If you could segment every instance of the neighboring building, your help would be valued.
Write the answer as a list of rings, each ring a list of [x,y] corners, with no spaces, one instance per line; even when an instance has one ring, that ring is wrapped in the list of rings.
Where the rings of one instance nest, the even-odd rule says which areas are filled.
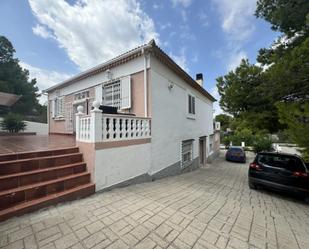
[[[114,186],[150,180],[191,170],[205,164],[215,153],[218,147],[213,125],[213,103],[215,99],[202,87],[203,79],[201,74],[197,74],[197,82],[184,71],[152,41],[147,44],[141,46],[93,68],[50,88],[45,91],[48,95],[48,120],[50,133],[76,134],[77,144],[82,151],[93,181],[96,185],[96,190],[106,189]],[[123,114],[104,114],[97,108],[101,105],[118,107],[118,112]]]

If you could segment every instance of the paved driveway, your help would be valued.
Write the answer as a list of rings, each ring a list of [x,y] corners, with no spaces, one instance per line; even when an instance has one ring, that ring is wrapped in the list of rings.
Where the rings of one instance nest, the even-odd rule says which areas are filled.
[[[157,248],[261,248],[309,248],[309,206],[298,200],[265,191],[250,191],[247,185],[247,165],[228,163],[221,158],[206,168],[175,177],[167,178],[149,183],[141,184],[94,195],[88,198],[44,210],[0,223],[0,247],[17,249],[22,248],[142,248],[148,249]]]

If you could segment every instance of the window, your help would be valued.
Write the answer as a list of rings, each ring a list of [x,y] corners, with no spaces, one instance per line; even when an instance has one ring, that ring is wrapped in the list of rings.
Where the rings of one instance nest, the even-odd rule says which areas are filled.
[[[82,100],[88,98],[89,98],[89,91],[85,91],[78,93],[74,95],[74,99],[75,101],[78,100]]]
[[[53,100],[53,117],[56,118],[63,117],[64,115],[64,100],[61,96],[61,98],[57,97],[57,98]]]
[[[210,154],[213,150],[213,139],[214,135],[213,134],[209,136],[209,152]]]
[[[193,96],[189,94],[188,97],[188,113],[190,114],[195,115],[195,97],[193,97]]]
[[[117,82],[112,82],[105,85],[104,84],[103,91],[103,105],[117,107],[119,110],[121,107],[121,82],[119,81],[115,81]]]
[[[260,154],[258,157],[258,162],[272,167],[281,168],[291,171],[299,171],[304,172],[305,170],[304,166],[301,160],[295,156],[283,155],[263,154]]]
[[[182,161],[182,166],[185,166],[192,162],[193,158],[193,140],[185,140],[187,141],[182,141],[181,152],[182,156],[181,163]]]

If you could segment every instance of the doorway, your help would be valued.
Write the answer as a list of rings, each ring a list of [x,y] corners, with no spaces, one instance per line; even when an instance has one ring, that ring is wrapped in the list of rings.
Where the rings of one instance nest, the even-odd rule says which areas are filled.
[[[199,161],[201,166],[205,166],[206,164],[206,136],[202,137],[200,137],[199,140]]]

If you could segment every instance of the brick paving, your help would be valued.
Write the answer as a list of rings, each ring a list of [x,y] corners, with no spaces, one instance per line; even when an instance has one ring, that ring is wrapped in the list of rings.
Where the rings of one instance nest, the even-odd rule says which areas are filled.
[[[209,166],[189,173],[152,182],[127,187],[93,195],[84,199],[60,205],[19,217],[0,223],[0,248],[33,248],[56,249],[70,248],[74,249],[85,248],[99,249],[104,248],[139,248],[152,249],[167,248],[171,249],[202,248],[300,248],[309,248],[309,206],[300,200],[263,190],[251,191],[247,185],[247,165],[226,162],[221,158]]]

